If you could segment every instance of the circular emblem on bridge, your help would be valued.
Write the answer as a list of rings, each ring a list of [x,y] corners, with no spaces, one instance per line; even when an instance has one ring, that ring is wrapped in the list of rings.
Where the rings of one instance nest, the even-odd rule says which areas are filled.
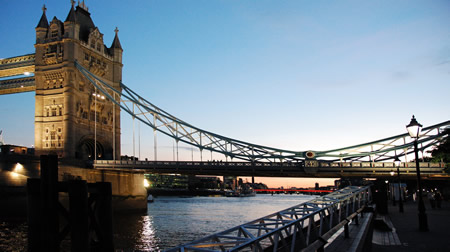
[[[315,152],[311,151],[307,151],[305,155],[307,157],[305,158],[310,158],[311,159],[315,157]]]

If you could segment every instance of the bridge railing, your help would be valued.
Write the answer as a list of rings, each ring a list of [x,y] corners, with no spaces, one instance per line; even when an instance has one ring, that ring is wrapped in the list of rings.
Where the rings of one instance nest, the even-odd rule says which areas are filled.
[[[94,164],[99,166],[110,165],[124,165],[141,166],[164,165],[178,165],[180,164],[190,166],[210,165],[229,166],[242,166],[271,167],[276,166],[283,167],[320,167],[324,168],[328,167],[333,168],[389,168],[396,167],[393,162],[338,162],[316,161],[316,163],[312,165],[302,162],[232,162],[210,161],[147,161],[135,160],[137,161],[129,160],[96,160]],[[420,168],[445,168],[445,163],[419,162]],[[416,168],[416,162],[406,162],[400,163],[400,168]]]
[[[370,186],[364,187],[351,186],[312,200],[269,215],[230,229],[206,237],[189,243],[184,244],[172,249],[167,250],[168,252],[197,251],[298,251],[309,246],[318,240],[324,239],[323,235],[339,230],[339,228],[348,224],[350,218],[356,217],[371,200]]]

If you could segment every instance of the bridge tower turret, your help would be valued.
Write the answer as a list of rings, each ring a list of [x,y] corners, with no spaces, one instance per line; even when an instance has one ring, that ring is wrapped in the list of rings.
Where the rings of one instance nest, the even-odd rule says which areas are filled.
[[[36,85],[35,108],[35,142],[36,154],[56,154],[60,157],[86,160],[95,158],[94,154],[97,154],[97,159],[111,159],[120,157],[120,108],[98,91],[76,68],[75,61],[80,64],[117,90],[121,90],[120,83],[122,76],[122,48],[119,41],[117,27],[112,46],[108,48],[103,42],[103,35],[91,19],[91,15],[84,2],[75,7],[75,1],[72,1],[72,5],[65,21],[62,22],[55,17],[48,24],[44,5],[42,16],[36,28],[35,61],[35,81]],[[119,96],[114,98],[119,101]]]
[[[45,4],[42,9],[43,11],[43,13],[36,28],[35,27],[36,33],[36,43],[42,43],[45,39],[47,35],[49,26],[48,23],[46,15],[46,9]]]

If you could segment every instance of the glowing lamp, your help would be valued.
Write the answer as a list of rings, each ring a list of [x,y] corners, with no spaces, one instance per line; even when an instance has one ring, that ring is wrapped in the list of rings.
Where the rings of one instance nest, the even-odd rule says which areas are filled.
[[[422,125],[418,123],[413,114],[411,121],[406,127],[409,134],[411,138],[418,138],[420,135],[421,130],[422,126]]]
[[[144,179],[144,183],[143,181],[144,185],[144,187],[147,188],[151,185],[150,184],[148,180],[149,179]]]

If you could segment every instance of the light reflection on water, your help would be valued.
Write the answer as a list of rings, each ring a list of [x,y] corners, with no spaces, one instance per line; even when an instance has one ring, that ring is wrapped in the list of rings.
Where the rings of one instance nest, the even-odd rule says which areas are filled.
[[[214,197],[160,197],[156,198],[154,203],[149,203],[148,208],[147,215],[119,215],[114,218],[115,245],[116,251],[162,251],[203,237],[247,222],[307,201],[315,197],[313,196],[299,195],[257,195],[256,197],[240,198]]]

